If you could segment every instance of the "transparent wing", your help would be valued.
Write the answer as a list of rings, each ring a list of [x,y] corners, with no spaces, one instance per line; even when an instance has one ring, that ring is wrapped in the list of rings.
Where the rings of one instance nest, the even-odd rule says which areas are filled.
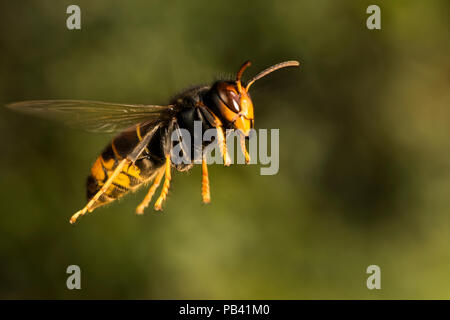
[[[114,132],[122,130],[144,121],[155,120],[161,117],[164,112],[169,110],[170,106],[144,105],[120,104],[94,101],[74,100],[36,100],[34,101],[26,101],[14,103],[7,105],[8,108],[21,112],[37,116],[62,122],[70,127],[79,128],[93,132]]]

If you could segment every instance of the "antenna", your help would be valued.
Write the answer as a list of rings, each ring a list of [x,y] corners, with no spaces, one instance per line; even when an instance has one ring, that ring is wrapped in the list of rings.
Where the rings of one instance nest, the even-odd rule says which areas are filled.
[[[298,66],[301,64],[297,61],[293,60],[291,61],[287,61],[276,64],[264,70],[251,79],[249,83],[247,85],[245,89],[247,91],[248,91],[250,86],[256,81],[260,79],[268,74],[273,72],[279,69],[292,66]],[[242,73],[245,69],[250,63],[248,60],[241,68],[238,73],[238,77],[237,79],[239,80],[238,85],[238,89],[240,86],[240,78],[242,74]]]
[[[242,92],[241,78],[243,73],[247,67],[248,68],[251,64],[251,63],[248,59],[240,68],[238,72],[236,77],[236,81],[239,93],[240,92]]]

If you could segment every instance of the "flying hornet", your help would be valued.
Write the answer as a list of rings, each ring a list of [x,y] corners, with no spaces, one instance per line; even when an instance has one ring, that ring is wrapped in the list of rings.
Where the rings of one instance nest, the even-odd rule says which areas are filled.
[[[254,125],[254,109],[249,90],[254,82],[272,72],[282,68],[299,65],[298,61],[287,61],[272,66],[262,71],[244,85],[241,80],[244,70],[252,64],[248,60],[238,70],[235,80],[219,80],[208,86],[196,86],[177,95],[166,106],[154,105],[137,105],[78,100],[54,100],[26,101],[9,104],[8,107],[14,110],[60,121],[70,126],[86,129],[95,132],[121,132],[111,140],[92,166],[86,182],[88,203],[71,217],[70,223],[74,224],[78,218],[135,190],[146,184],[152,182],[147,194],[136,210],[136,214],[142,214],[151,201],[154,194],[163,181],[162,190],[154,205],[154,210],[161,210],[168,193],[172,176],[171,171],[172,167],[179,171],[189,170],[195,163],[174,164],[171,159],[171,151],[173,144],[170,137],[175,130],[186,129],[193,135],[195,121],[201,121],[203,132],[209,129],[217,129],[217,140],[209,143],[217,143],[226,166],[231,164],[226,145],[225,129],[241,130],[240,140],[247,164],[250,158],[244,143]],[[206,158],[202,154],[202,203],[209,203],[211,198]],[[209,142],[203,142],[205,148]]]

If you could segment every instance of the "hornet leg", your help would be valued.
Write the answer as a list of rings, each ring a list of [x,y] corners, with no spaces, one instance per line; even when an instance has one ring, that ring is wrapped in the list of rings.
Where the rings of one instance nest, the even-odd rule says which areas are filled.
[[[88,203],[83,209],[77,212],[71,217],[70,222],[72,224],[74,224],[80,216],[86,215],[86,212],[90,212],[93,210],[92,207],[95,203],[109,188],[113,182],[120,173],[125,165],[132,163],[133,164],[143,151],[156,131],[160,126],[158,123],[153,129],[146,133],[144,137],[139,143],[127,157],[127,158],[122,159],[114,170],[112,174],[101,188]]]
[[[246,148],[246,146],[245,137],[242,135],[240,135],[240,141],[242,152],[243,152],[245,156],[245,160],[246,164],[249,164],[250,160],[250,156]]]
[[[152,198],[156,190],[159,186],[164,175],[164,168],[161,168],[158,172],[153,183],[144,199],[139,205],[136,209],[136,214],[143,214],[145,209],[151,201]]]
[[[71,217],[70,222],[72,224],[74,224],[79,217],[84,215],[87,211],[91,212],[92,211],[92,207],[95,203],[109,188],[114,180],[120,173],[125,165],[131,162],[130,160],[125,158],[125,159],[121,160],[121,161],[114,170],[112,174],[101,188],[88,203],[84,208],[76,213]]]
[[[208,173],[207,164],[205,156],[203,156],[202,163],[202,200],[205,204],[210,202],[210,197],[209,178]]]
[[[166,162],[164,170],[165,170],[165,178],[162,191],[154,206],[155,210],[162,210],[162,204],[166,198],[167,196],[170,185],[171,177],[171,160],[170,155],[166,155]]]
[[[224,164],[225,166],[229,166],[231,163],[231,161],[228,153],[223,129],[222,127],[217,127],[217,129],[218,137],[217,135],[218,140],[218,144],[222,154],[224,160]]]

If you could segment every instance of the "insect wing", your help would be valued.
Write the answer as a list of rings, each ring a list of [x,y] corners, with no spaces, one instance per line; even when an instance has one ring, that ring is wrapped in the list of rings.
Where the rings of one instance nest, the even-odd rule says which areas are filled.
[[[34,101],[26,101],[14,103],[7,105],[8,108],[21,112],[61,122],[73,128],[80,128],[92,132],[103,132],[108,133],[120,131],[143,121],[150,121],[159,119],[171,106],[144,105],[122,104],[93,101],[75,100],[36,100]]]

